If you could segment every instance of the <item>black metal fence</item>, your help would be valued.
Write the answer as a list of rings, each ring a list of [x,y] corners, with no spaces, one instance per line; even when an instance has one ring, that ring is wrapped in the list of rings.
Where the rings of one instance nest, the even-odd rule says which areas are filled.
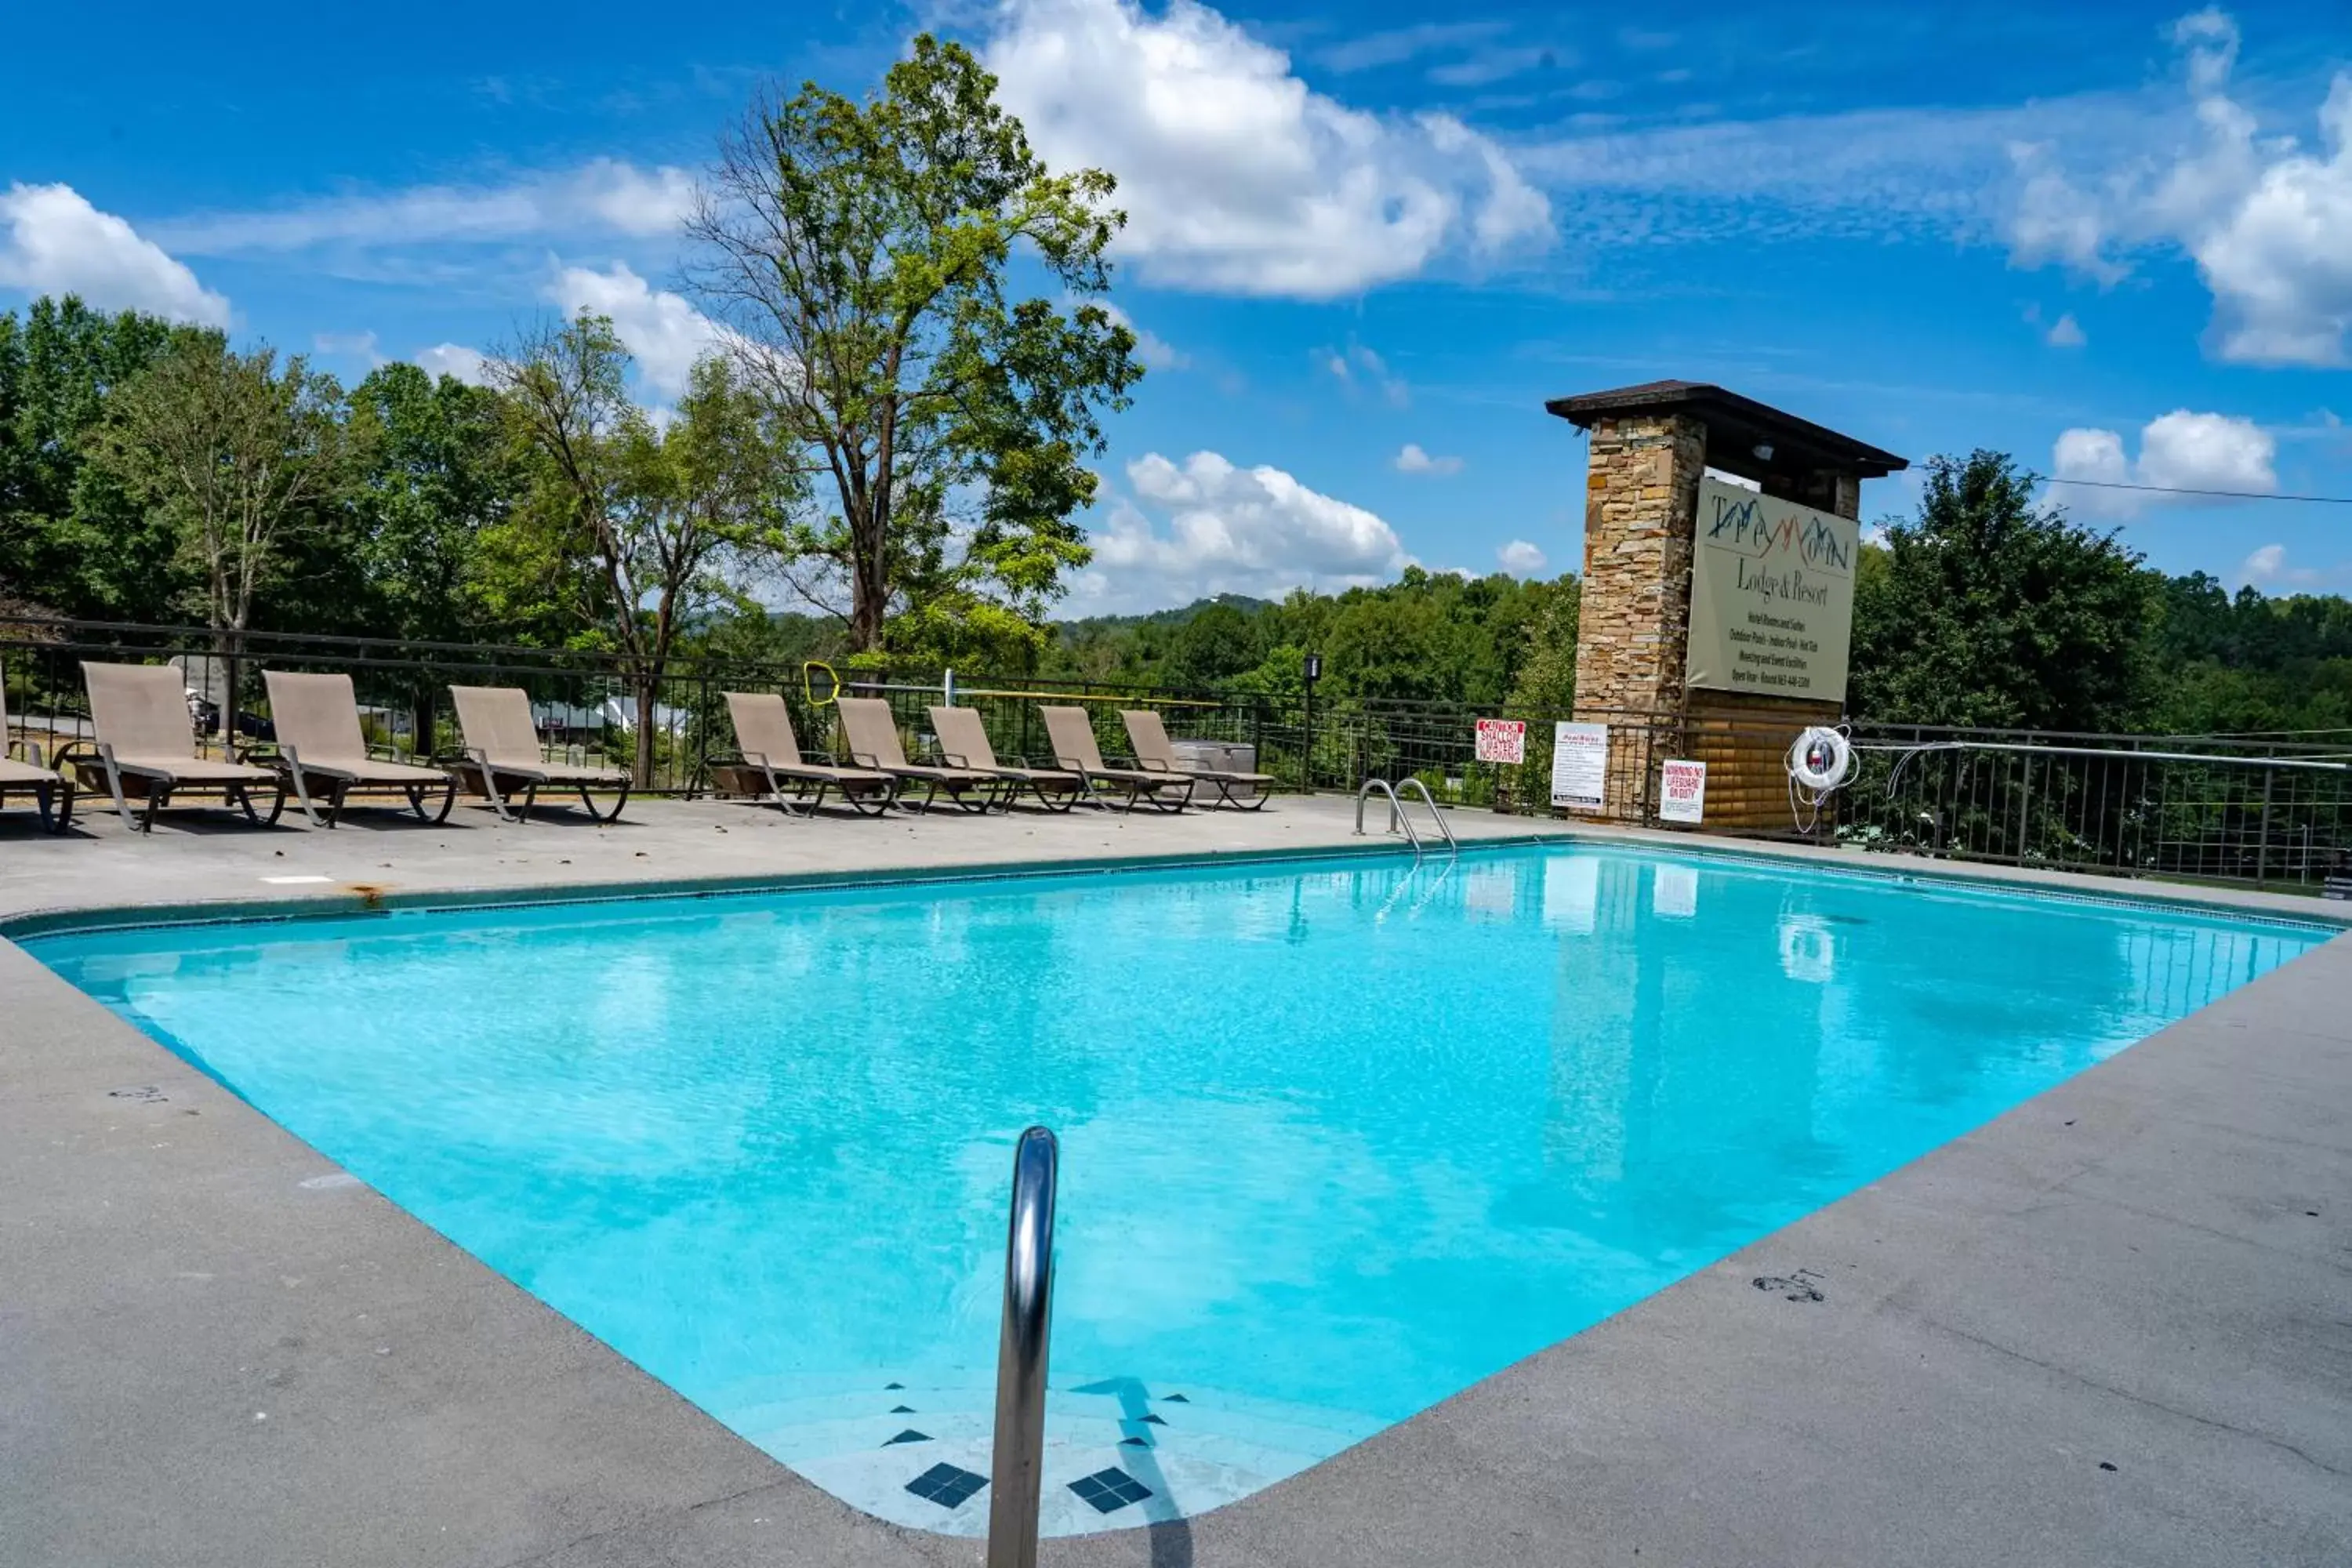
[[[1121,709],[1157,708],[1173,736],[1247,747],[1253,766],[1292,788],[1353,791],[1363,780],[1419,778],[1438,800],[1458,807],[1550,812],[1553,724],[1572,718],[1609,724],[1606,795],[1623,818],[1656,823],[1660,763],[1733,743],[1718,728],[1708,741],[1675,717],[1642,711],[1481,710],[1459,704],[1406,703],[924,670],[839,669],[751,659],[676,658],[650,681],[626,659],[602,651],[439,644],[390,639],[249,634],[232,658],[205,628],[0,618],[0,668],[12,727],[53,746],[89,735],[82,660],[182,663],[199,731],[224,752],[267,744],[270,735],[263,669],[341,671],[351,675],[371,739],[423,758],[457,745],[451,684],[516,685],[530,695],[543,740],[573,760],[634,766],[640,727],[651,729],[641,789],[685,795],[709,787],[708,760],[735,747],[723,700],[730,689],[782,692],[808,751],[838,750],[827,700],[835,689],[888,699],[914,756],[935,750],[927,709],[950,701],[979,710],[1001,762],[1051,761],[1038,705],[1064,701],[1090,710],[1107,756],[1127,752]],[[2224,737],[2081,735],[1879,725],[1854,723],[1855,775],[1812,825],[1815,838],[1874,850],[2116,874],[2314,889],[2352,851],[2352,733]],[[1780,797],[1785,780],[1709,777],[1710,826],[1797,834],[1811,815]],[[1525,722],[1523,761],[1512,764],[1478,755],[1480,718]],[[1774,755],[1796,739],[1795,725],[1757,722],[1732,738],[1751,755]]]
[[[1863,847],[2074,870],[2315,890],[2352,847],[2352,733],[2212,737],[2085,735],[1857,726],[1858,776],[1840,803],[1839,840]]]
[[[1160,708],[1174,735],[1255,746],[1261,768],[1295,785],[1303,776],[1304,730],[1296,706],[1246,694],[1186,692],[1108,682],[959,678],[953,671],[879,671],[740,658],[674,658],[650,676],[628,658],[603,651],[251,633],[229,654],[206,628],[0,618],[0,668],[11,727],[51,748],[90,734],[83,661],[173,662],[184,668],[194,728],[209,748],[226,754],[266,747],[273,737],[263,675],[268,669],[349,674],[370,741],[421,759],[446,753],[458,746],[451,685],[516,686],[529,694],[542,741],[565,759],[631,769],[638,763],[640,729],[651,731],[639,788],[653,794],[691,795],[708,786],[708,759],[736,748],[723,698],[728,690],[784,694],[804,747],[812,752],[839,750],[829,700],[836,690],[888,699],[916,756],[932,749],[927,708],[950,700],[980,710],[1003,763],[1049,753],[1037,705],[1063,701],[1091,710],[1108,754],[1129,750],[1118,714],[1122,706]]]

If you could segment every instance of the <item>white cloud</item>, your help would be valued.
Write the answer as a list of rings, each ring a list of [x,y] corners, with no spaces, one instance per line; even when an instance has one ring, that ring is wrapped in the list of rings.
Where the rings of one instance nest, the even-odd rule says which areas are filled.
[[[1446,115],[1384,116],[1349,108],[1306,87],[1286,56],[1195,0],[1173,0],[1156,16],[1130,0],[1004,0],[984,57],[1038,152],[1055,167],[1099,166],[1115,173],[1129,222],[1118,244],[1149,279],[1164,284],[1251,295],[1330,298],[1420,274],[1451,252],[1486,257],[1551,237],[1549,206],[1497,145]]]
[[[2297,135],[2266,132],[2257,115],[2228,93],[2240,40],[2233,22],[2211,9],[2180,20],[2173,39],[2183,49],[2195,131],[2157,153],[2143,149],[2086,174],[2063,171],[2048,145],[2020,152],[2026,176],[2010,229],[2017,258],[2027,265],[2054,259],[2110,283],[2124,275],[2137,251],[2176,247],[2192,258],[2216,304],[2210,343],[2220,358],[2239,363],[2329,365],[2345,363],[2352,320],[2352,72],[2337,72],[2315,116],[2320,145],[2310,149]]]
[[[1344,350],[1323,349],[1316,351],[1316,358],[1332,376],[1351,390],[1368,389],[1393,407],[1402,408],[1410,405],[1412,391],[1403,378],[1391,373],[1382,357],[1370,348],[1360,343],[1351,343]]]
[[[1496,554],[1498,563],[1506,572],[1520,577],[1531,577],[1542,572],[1548,564],[1548,558],[1541,547],[1523,540],[1513,540],[1498,549]]]
[[[192,270],[118,216],[100,211],[68,184],[12,184],[0,197],[0,286],[34,293],[77,294],[92,306],[106,310],[137,309],[183,321],[226,329],[231,317],[227,299],[201,286]]]
[[[433,376],[447,375],[470,385],[486,387],[491,384],[488,369],[489,359],[478,350],[452,342],[445,342],[418,352],[412,361]]]
[[[1417,443],[1406,443],[1392,460],[1397,471],[1409,474],[1449,475],[1459,472],[1464,465],[1464,460],[1456,456],[1433,457]]]
[[[2265,493],[2278,489],[2274,469],[2275,442],[2271,435],[2248,419],[2179,409],[2158,417],[2144,428],[2137,473],[2140,482],[2168,488],[2211,489]]]
[[[600,158],[570,171],[534,174],[503,185],[429,185],[375,195],[334,197],[270,211],[199,215],[156,226],[156,232],[182,253],[206,255],[300,250],[321,246],[393,247],[431,243],[491,242],[541,236],[613,232],[643,238],[675,231],[693,205],[694,183],[687,171],[667,165],[644,170],[621,160]]]
[[[2251,552],[2241,565],[2239,576],[2241,582],[2258,587],[2306,587],[2321,582],[2324,574],[2311,568],[2290,564],[2285,545],[2271,542]]]
[[[2072,313],[2064,313],[2045,332],[2045,341],[2053,346],[2063,348],[2080,348],[2087,342],[2087,337]]]
[[[1171,371],[1189,367],[1192,358],[1150,331],[1140,326],[1121,308],[1106,300],[1093,301],[1116,323],[1128,329],[1136,338],[1135,358],[1149,371]]]
[[[1217,453],[1202,450],[1178,464],[1155,452],[1129,463],[1126,471],[1134,499],[1114,502],[1105,525],[1094,531],[1095,562],[1073,582],[1074,608],[1097,613],[1181,604],[1222,592],[1276,597],[1300,584],[1328,591],[1389,580],[1408,563],[1401,542],[1387,521],[1361,508],[1309,489],[1286,471],[1268,466],[1240,468]]]
[[[372,330],[354,333],[318,332],[313,335],[313,349],[317,353],[365,360],[372,367],[381,365],[387,362],[380,351],[378,335]]]
[[[723,342],[723,331],[677,294],[656,289],[624,263],[615,262],[604,272],[579,267],[561,268],[549,288],[549,294],[570,317],[585,310],[612,318],[615,333],[635,359],[641,374],[649,385],[674,397],[687,390],[693,363]]]
[[[2053,448],[2052,477],[2058,480],[2089,481],[2084,485],[2058,484],[2057,494],[2070,508],[2116,517],[2132,515],[2153,504],[2197,504],[2200,497],[2156,495],[2144,491],[2099,489],[2095,486],[2126,484],[2167,489],[2223,490],[2263,495],[2277,490],[2274,437],[2249,419],[2179,408],[2150,422],[2142,429],[2137,459],[2128,458],[2123,436],[2112,430],[2081,427],[2063,431]]]
[[[1446,52],[1489,40],[1507,29],[1508,23],[1482,20],[1464,22],[1421,23],[1363,35],[1318,50],[1316,62],[1333,73],[1345,74],[1405,63],[1429,52]]]

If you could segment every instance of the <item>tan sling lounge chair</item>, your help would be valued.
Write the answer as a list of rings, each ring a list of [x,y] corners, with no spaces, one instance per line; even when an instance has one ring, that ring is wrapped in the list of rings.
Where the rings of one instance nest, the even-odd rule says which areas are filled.
[[[73,782],[46,764],[38,747],[8,740],[5,679],[0,679],[0,805],[9,793],[29,793],[35,801],[44,829],[61,833],[69,824],[75,795]]]
[[[1181,811],[1189,804],[1195,785],[1189,776],[1139,768],[1106,765],[1101,754],[1089,714],[1076,707],[1040,705],[1059,765],[1078,773],[1086,784],[1087,799],[1108,810],[1107,794],[1124,792],[1126,810],[1131,811],[1139,799],[1146,799],[1161,810]]]
[[[333,828],[350,795],[397,792],[420,819],[437,823],[447,819],[458,784],[451,772],[398,762],[372,750],[363,737],[352,679],[343,673],[310,674],[265,670],[278,767],[311,825]],[[428,814],[426,800],[436,791],[442,796],[437,814]],[[323,822],[314,796],[326,797]]]
[[[828,789],[838,791],[845,803],[862,815],[882,815],[896,798],[897,780],[877,770],[804,761],[784,698],[778,694],[727,692],[725,696],[740,751],[709,760],[713,782],[726,794],[751,796],[790,814],[795,801],[812,816],[821,805]]]
[[[1214,788],[1217,793],[1212,805],[1255,811],[1265,807],[1268,787],[1277,781],[1271,774],[1197,768],[1182,761],[1176,753],[1159,711],[1148,710],[1122,710],[1122,719],[1139,765],[1146,771],[1171,773]],[[1253,791],[1248,800],[1234,797],[1234,788],[1243,786]]]
[[[183,671],[169,666],[134,666],[85,661],[82,667],[90,704],[96,761],[73,760],[90,785],[102,779],[124,821],[143,833],[151,831],[155,816],[177,794],[216,791],[257,824],[264,821],[253,804],[252,790],[267,787],[274,796],[266,821],[273,826],[283,813],[287,789],[271,769],[198,756]],[[128,797],[144,795],[144,812],[134,817]],[[68,756],[85,748],[79,742],[66,750]]]
[[[971,708],[934,705],[929,712],[943,760],[950,764],[985,773],[1003,781],[1010,786],[1006,798],[1008,805],[1025,789],[1048,811],[1068,811],[1077,804],[1087,787],[1077,773],[1066,770],[1033,768],[1021,757],[1011,767],[999,763],[979,711]]]
[[[548,760],[532,720],[528,698],[520,689],[451,686],[463,750],[452,764],[477,784],[502,821],[524,821],[542,787],[575,788],[590,817],[602,823],[615,820],[625,804],[632,783],[627,773],[606,768],[572,765]],[[591,789],[615,791],[618,796],[609,814],[598,814]],[[509,801],[518,792],[522,796],[519,809],[509,809]]]
[[[1009,782],[971,768],[911,764],[907,759],[889,705],[882,699],[841,697],[835,700],[849,757],[854,765],[879,770],[903,784],[921,784],[926,791],[920,803],[908,806],[903,788],[897,804],[914,811],[927,811],[943,789],[964,809],[983,813],[1003,801],[1010,793]]]

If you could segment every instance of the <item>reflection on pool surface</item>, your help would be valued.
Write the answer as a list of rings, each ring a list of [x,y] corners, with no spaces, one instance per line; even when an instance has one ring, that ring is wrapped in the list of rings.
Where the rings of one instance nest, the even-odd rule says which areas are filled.
[[[782,1460],[861,1507],[919,1527],[977,1534],[986,1520],[985,1476],[1009,1151],[1029,1121],[1055,1126],[1065,1146],[1045,1523],[1058,1533],[1197,1512],[1309,1465],[1917,1156],[2325,939],[2317,929],[1747,864],[1554,845],[1413,865],[1402,857],[56,937],[27,944],[57,971],[211,1071],[280,1123]]]

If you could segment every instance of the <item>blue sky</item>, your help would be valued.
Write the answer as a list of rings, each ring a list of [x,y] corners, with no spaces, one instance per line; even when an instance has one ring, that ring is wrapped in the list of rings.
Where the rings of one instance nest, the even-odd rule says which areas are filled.
[[[95,54],[86,16],[35,8],[11,19],[11,91],[0,100],[0,308],[50,289],[224,323],[355,378],[382,357],[461,370],[537,312],[590,305],[611,312],[639,355],[645,399],[671,396],[708,326],[681,290],[677,216],[718,135],[767,77],[863,90],[919,27],[942,29],[982,50],[1047,157],[1110,168],[1130,215],[1117,302],[1144,333],[1152,372],[1110,432],[1095,567],[1073,588],[1069,612],[1149,607],[1210,592],[1381,580],[1411,560],[1433,567],[1550,573],[1580,565],[1581,442],[1542,399],[1668,375],[1718,382],[1913,458],[1993,446],[2049,474],[2192,488],[2352,495],[2352,33],[2340,5],[2012,6],[1942,16],[1875,5],[1586,7],[1369,5],[961,0],[935,7],[118,7]],[[2172,571],[2200,569],[2271,590],[2352,590],[2352,508],[2288,501],[2204,502],[2074,488],[2058,494]],[[1916,483],[1905,476],[1865,487],[1865,517],[1910,510]]]

